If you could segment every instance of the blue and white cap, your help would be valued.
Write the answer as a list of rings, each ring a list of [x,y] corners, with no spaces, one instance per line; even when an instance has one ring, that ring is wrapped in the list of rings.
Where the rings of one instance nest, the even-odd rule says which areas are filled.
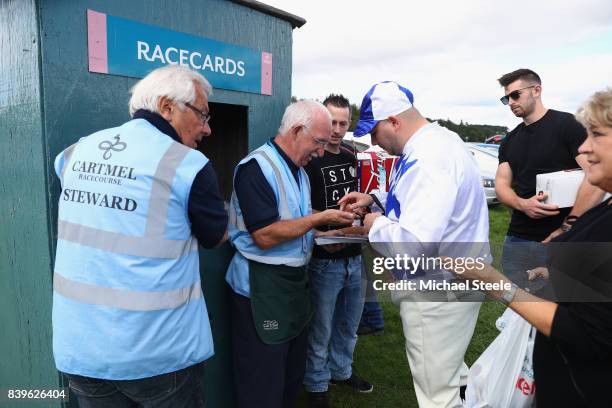
[[[387,119],[389,116],[396,115],[410,109],[413,105],[414,97],[411,91],[392,81],[385,81],[376,84],[370,89],[364,97],[361,106],[359,120],[353,133],[355,137],[363,136],[369,133],[376,125],[379,121]]]

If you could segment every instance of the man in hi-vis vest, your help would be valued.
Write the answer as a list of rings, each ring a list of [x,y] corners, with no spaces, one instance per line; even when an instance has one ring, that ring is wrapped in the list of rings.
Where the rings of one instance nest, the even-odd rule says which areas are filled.
[[[132,120],[118,127],[102,130],[79,140],[56,157],[55,168],[62,186],[59,202],[57,250],[54,275],[53,318],[53,349],[57,368],[67,376],[81,407],[133,407],[136,403],[156,407],[204,407],[201,385],[203,362],[214,354],[210,325],[200,283],[198,244],[210,249],[225,240],[227,219],[214,170],[207,157],[196,149],[202,138],[210,136],[208,98],[213,89],[203,76],[184,67],[168,66],[153,71],[134,86],[129,104]]]
[[[310,100],[303,100],[292,104],[285,110],[277,136],[251,153],[238,164],[234,176],[234,190],[230,205],[230,240],[237,250],[229,266],[226,279],[231,287],[232,331],[238,407],[278,408],[294,406],[301,387],[305,366],[307,339],[306,327],[311,315],[306,268],[312,249],[314,227],[332,224],[350,224],[353,220],[353,214],[332,209],[312,214],[310,186],[307,174],[303,168],[312,158],[322,156],[325,147],[331,138],[331,115],[321,103]]]

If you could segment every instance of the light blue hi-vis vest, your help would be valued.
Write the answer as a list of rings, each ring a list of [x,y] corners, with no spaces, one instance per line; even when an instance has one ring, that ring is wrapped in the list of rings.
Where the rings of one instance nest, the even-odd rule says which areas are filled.
[[[232,244],[237,250],[229,265],[226,280],[235,292],[246,297],[250,297],[250,288],[248,260],[275,265],[302,266],[307,264],[311,254],[313,243],[313,230],[302,236],[265,250],[259,248],[246,228],[238,200],[234,191],[231,198],[229,212],[229,236]],[[289,220],[303,217],[311,213],[310,183],[307,175],[303,168],[299,169],[299,186],[286,162],[270,141],[247,156],[239,163],[234,172],[235,177],[238,167],[253,159],[257,161],[266,179],[272,188],[276,198],[280,220]]]
[[[103,130],[82,139],[58,155],[54,166],[62,185],[58,216],[58,239],[54,274],[53,317],[53,347],[56,366],[62,372],[96,378],[120,380],[145,378],[178,370],[203,361],[214,354],[211,331],[206,307],[201,289],[197,240],[192,234],[187,211],[189,194],[194,177],[209,161],[203,154],[174,141],[143,119],[134,119],[119,127]]]

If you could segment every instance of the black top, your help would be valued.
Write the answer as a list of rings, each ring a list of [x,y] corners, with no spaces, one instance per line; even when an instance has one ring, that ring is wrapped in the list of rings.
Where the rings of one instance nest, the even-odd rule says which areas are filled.
[[[265,227],[279,220],[278,205],[274,192],[264,175],[256,159],[252,159],[247,162],[239,166],[234,179],[234,189],[239,202],[246,228],[251,233],[257,230]],[[299,186],[299,168],[276,143],[272,138],[270,141],[288,165]]]
[[[325,151],[323,157],[312,159],[305,168],[311,184],[311,198],[313,210],[322,211],[328,209],[339,209],[338,200],[349,192],[357,190],[356,166],[356,159],[353,153],[341,146],[340,153],[336,154]],[[316,244],[313,250],[313,257],[327,259],[337,259],[355,256],[360,254],[360,244],[352,244],[339,251],[331,253],[326,251]],[[319,230],[326,231],[331,229],[342,228],[342,226],[325,225],[318,227]]]
[[[557,296],[561,299],[553,320],[550,339],[538,332],[534,350],[534,362],[537,407],[612,407],[612,241],[612,206],[610,198],[581,216],[570,231],[558,237],[550,247],[549,268],[551,280]],[[569,302],[573,298],[587,300],[580,302]],[[568,279],[572,279],[572,283],[568,284]]]
[[[227,227],[228,219],[218,187],[217,177],[210,161],[197,173],[192,184],[188,201],[188,217],[191,223],[191,229],[199,244],[206,248],[213,248],[222,239]],[[145,119],[163,133],[169,136],[178,143],[182,143],[179,136],[173,127],[159,114],[144,110],[139,110],[134,113],[133,119]]]
[[[508,162],[512,171],[512,188],[520,198],[529,198],[536,194],[536,174],[579,168],[574,158],[578,155],[578,148],[586,138],[586,129],[578,123],[571,114],[549,109],[541,119],[527,126],[523,122],[513,129],[502,142],[499,151],[499,163]],[[535,241],[540,241],[546,238],[549,234],[560,226],[564,218],[569,214],[570,208],[560,209],[560,215],[538,219],[532,219],[522,212],[517,210],[513,211],[508,234],[523,239]]]

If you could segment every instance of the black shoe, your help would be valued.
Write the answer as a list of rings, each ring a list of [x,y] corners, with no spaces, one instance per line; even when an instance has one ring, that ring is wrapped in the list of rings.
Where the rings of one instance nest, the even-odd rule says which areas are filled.
[[[329,396],[327,391],[322,392],[308,392],[308,408],[330,408],[330,401]]]
[[[361,393],[369,393],[373,391],[373,385],[361,378],[354,374],[352,374],[351,377],[345,380],[337,380],[331,379],[329,384],[338,385],[338,384],[347,386]]]
[[[375,328],[368,326],[359,326],[357,331],[357,335],[362,336],[368,335],[379,336],[384,334],[384,328]]]

